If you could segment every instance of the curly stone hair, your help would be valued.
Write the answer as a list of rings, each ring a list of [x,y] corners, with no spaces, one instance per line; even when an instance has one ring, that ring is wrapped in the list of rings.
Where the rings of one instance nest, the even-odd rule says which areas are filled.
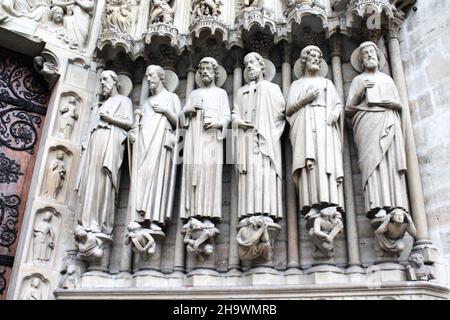
[[[215,75],[215,83],[216,81],[216,84],[219,79],[219,70],[218,63],[215,58],[210,57],[206,57],[200,60],[198,67],[199,65],[199,68],[202,64],[207,63],[211,64],[213,68]]]
[[[254,52],[250,52],[252,53],[248,53],[244,58],[244,64],[247,59],[252,56],[256,58],[261,66],[262,68],[263,77],[265,78],[266,76],[265,62],[263,57],[258,53]]]
[[[323,54],[320,48],[316,46],[312,45],[305,47],[301,52],[300,58],[301,60],[301,71],[304,75],[306,66],[307,59],[310,53],[314,51],[318,52],[320,55],[320,59],[323,59]]]
[[[162,83],[165,89],[166,88],[167,90],[167,84],[165,71],[161,66],[155,65],[149,65],[146,70],[146,73],[144,74],[148,75],[151,69],[154,69],[158,75],[158,76]]]

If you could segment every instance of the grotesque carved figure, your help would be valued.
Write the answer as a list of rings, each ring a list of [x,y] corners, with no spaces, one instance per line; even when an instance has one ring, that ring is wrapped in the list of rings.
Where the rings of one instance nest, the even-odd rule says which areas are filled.
[[[58,134],[59,137],[64,139],[69,140],[71,136],[75,123],[78,119],[79,116],[78,111],[78,103],[77,99],[73,96],[69,96],[64,102],[59,111],[60,115],[60,118]]]
[[[36,56],[34,59],[34,69],[43,76],[43,77],[49,84],[50,87],[52,87],[59,75],[58,67],[53,63],[49,61],[47,61],[41,56]]]
[[[418,252],[411,254],[409,258],[410,265],[407,266],[407,275],[409,281],[429,281],[437,278],[434,273],[433,267],[424,264],[424,258],[422,254]]]
[[[405,248],[404,236],[407,231],[412,237],[416,237],[416,229],[412,219],[408,213],[402,209],[397,208],[388,213],[378,217],[372,221],[372,225],[375,229],[375,234],[379,245],[381,249],[382,257],[399,257]]]
[[[47,211],[44,215],[43,219],[38,223],[35,226],[33,230],[33,260],[37,262],[44,263],[50,260],[51,254],[54,248],[55,244],[55,232],[52,225],[53,212]]]
[[[194,218],[190,218],[188,222],[183,226],[182,231],[185,235],[184,240],[188,252],[191,252],[196,254],[200,261],[204,261],[206,257],[211,255],[215,251],[214,244],[214,237],[221,232],[216,227],[209,219],[205,219],[203,222],[198,219]]]
[[[342,218],[341,214],[336,207],[328,207],[318,212],[311,212],[306,215],[307,223],[306,227],[309,232],[309,236],[315,248],[314,257],[318,259],[326,258],[327,259],[333,258],[335,253],[334,238],[342,231],[344,226],[342,222]]]
[[[65,179],[66,174],[66,170],[64,160],[64,152],[59,150],[56,154],[56,158],[50,165],[48,169],[48,173],[45,194],[48,198],[54,199],[56,200],[59,194],[63,187]]]
[[[326,70],[321,70],[324,63],[321,50],[315,46],[308,46],[301,51],[299,74],[302,74],[301,78],[293,83],[289,92],[286,115],[291,127],[290,136],[293,158],[292,176],[297,188],[300,212],[314,216],[323,208],[329,206],[333,207],[337,206],[342,211],[344,206],[343,183],[343,170],[341,132],[338,120],[343,109],[343,105],[335,87],[332,82],[324,77]]]
[[[154,254],[156,250],[156,243],[154,239],[151,234],[151,230],[143,228],[139,223],[135,222],[130,222],[127,228],[129,233],[126,235],[125,242],[126,246],[131,244],[133,252],[139,255],[150,256]]]
[[[159,23],[167,23],[171,24],[173,23],[176,7],[176,0],[168,1],[170,0],[153,0],[153,8],[150,15],[150,24]]]
[[[400,113],[402,108],[398,91],[392,78],[379,70],[385,61],[384,55],[373,42],[365,42],[352,54],[352,64],[354,68],[362,73],[353,79],[349,92],[346,110],[353,123],[355,143],[357,147],[361,172],[366,212],[369,218],[383,215],[385,211],[389,211],[395,208],[400,208],[407,212],[409,207],[406,180],[407,171],[405,145],[402,129],[402,125]]]
[[[82,162],[80,166],[77,184],[78,196],[77,219],[79,224],[89,231],[111,235],[114,227],[115,200],[118,193],[120,172],[127,136],[127,131],[131,128],[133,119],[132,103],[129,98],[119,93],[120,86],[117,74],[112,71],[104,71],[101,75],[100,83],[105,101],[94,112],[89,132],[90,132],[87,148],[83,155]]]
[[[96,260],[100,259],[103,255],[102,240],[91,232],[87,232],[82,226],[78,225],[76,228],[74,233],[75,241],[79,256],[88,260]]]
[[[221,13],[220,9],[223,4],[221,0],[193,0],[192,3],[192,7],[191,11],[193,20],[200,17],[205,16],[209,16],[218,17]]]
[[[269,224],[273,223],[270,218],[263,216],[250,216],[252,217],[245,218],[241,220],[238,226],[239,231],[236,238],[239,245],[239,255],[241,260],[252,260],[257,258],[261,258],[267,261],[272,259],[273,250],[269,241],[270,240],[268,228]]]

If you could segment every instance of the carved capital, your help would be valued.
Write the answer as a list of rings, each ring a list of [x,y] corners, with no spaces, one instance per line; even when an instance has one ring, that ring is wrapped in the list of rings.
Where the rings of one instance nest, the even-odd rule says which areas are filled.
[[[343,53],[343,49],[342,44],[343,43],[341,34],[337,33],[338,34],[333,35],[330,40],[331,50],[331,56],[337,56],[341,57]]]

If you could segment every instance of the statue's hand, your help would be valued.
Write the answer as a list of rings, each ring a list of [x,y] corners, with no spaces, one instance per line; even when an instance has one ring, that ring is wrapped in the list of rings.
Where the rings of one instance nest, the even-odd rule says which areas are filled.
[[[245,131],[249,129],[253,129],[253,125],[250,123],[242,120],[238,120],[238,128],[239,128]]]
[[[129,140],[131,144],[134,144],[136,142],[137,132],[137,127],[133,126],[131,130],[128,132],[129,136]]]
[[[153,110],[157,113],[167,114],[166,113],[168,112],[167,108],[161,106],[156,104],[152,105]]]
[[[335,125],[339,117],[339,114],[334,113],[336,112],[332,112],[328,114],[327,124],[330,126],[331,126]]]
[[[320,93],[320,89],[314,89],[312,90],[308,90],[306,96],[302,99],[305,104],[309,104],[313,102],[318,96]]]
[[[195,115],[197,111],[197,109],[193,106],[188,106],[190,107],[186,107],[183,111],[186,115]]]
[[[216,129],[221,130],[223,128],[223,124],[220,122],[214,122],[208,125],[205,124],[204,129],[207,130],[212,129]]]

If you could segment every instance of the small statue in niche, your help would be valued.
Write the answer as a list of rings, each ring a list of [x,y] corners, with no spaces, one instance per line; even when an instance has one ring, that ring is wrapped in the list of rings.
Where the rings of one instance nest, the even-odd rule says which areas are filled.
[[[203,222],[197,219],[192,217],[182,228],[182,233],[185,233],[184,242],[187,246],[187,251],[190,252],[195,253],[198,257],[200,261],[204,261],[206,256],[210,256],[214,251],[214,237],[221,232],[215,226],[209,219],[205,219]]]
[[[65,272],[65,274],[61,284],[61,288],[66,289],[72,289],[79,288],[80,286],[80,276],[81,270],[80,272],[80,267],[74,264],[70,264]]]
[[[168,1],[170,0],[153,0],[153,8],[150,15],[150,24],[159,23],[166,23],[173,24],[176,7],[176,0]]]
[[[268,223],[271,223],[271,219],[264,216],[251,216],[241,220],[238,226],[239,230],[236,239],[239,245],[239,255],[241,260],[252,260],[260,257],[265,260],[268,261],[272,259],[273,251],[269,240]]]
[[[333,258],[335,253],[334,238],[342,231],[344,227],[341,214],[336,207],[328,207],[321,210],[320,212],[312,211],[306,215],[307,223],[306,227],[309,233],[309,236],[315,248],[314,257],[320,259],[322,258],[329,259]]]
[[[34,68],[38,73],[42,75],[45,80],[49,85],[50,89],[54,84],[59,75],[59,71],[57,65],[51,62],[47,61],[41,56],[36,56],[34,59]]]
[[[125,239],[125,245],[129,245],[131,244],[133,252],[138,255],[150,256],[154,254],[156,250],[156,243],[154,239],[151,234],[151,230],[142,227],[139,223],[135,222],[130,222],[127,227],[128,233]]]
[[[429,281],[437,278],[436,277],[433,268],[433,267],[424,264],[424,258],[422,254],[418,252],[411,254],[409,258],[410,265],[407,266],[407,276],[409,281]]]
[[[193,0],[192,5],[192,9],[191,11],[193,20],[200,17],[205,16],[212,16],[217,17],[221,14],[221,10],[220,9],[223,4],[221,0]]]
[[[54,248],[55,244],[55,232],[52,226],[51,222],[53,217],[53,213],[49,211],[46,211],[43,218],[39,223],[37,223],[33,230],[33,260],[40,263],[44,263],[50,260],[51,254]]]
[[[76,228],[74,233],[76,246],[78,251],[78,255],[82,258],[85,258],[94,260],[99,259],[103,256],[102,241],[101,239],[97,237],[91,232],[87,232],[82,226],[78,225]]]
[[[383,216],[379,216],[371,222],[376,226],[377,222],[381,220],[382,222],[379,226],[375,228],[375,232],[376,238],[381,249],[381,256],[394,257],[399,257],[405,248],[404,236],[407,231],[411,236],[415,237],[417,232],[411,216],[404,210],[398,208],[391,211],[390,213]]]
[[[59,150],[56,154],[56,158],[51,164],[48,170],[48,176],[46,185],[45,194],[47,198],[55,199],[56,200],[59,194],[63,187],[65,179],[66,171],[64,160],[64,152]]]
[[[76,121],[77,121],[79,116],[78,111],[78,103],[77,99],[73,96],[69,96],[65,102],[61,107],[59,111],[60,115],[60,121],[58,133],[58,136],[63,139],[70,140],[71,135]]]
[[[26,288],[25,291],[24,295],[22,296],[22,300],[42,300],[43,298],[42,292],[40,287],[42,282],[40,278],[37,276],[33,276],[30,281],[29,286],[29,288]]]

